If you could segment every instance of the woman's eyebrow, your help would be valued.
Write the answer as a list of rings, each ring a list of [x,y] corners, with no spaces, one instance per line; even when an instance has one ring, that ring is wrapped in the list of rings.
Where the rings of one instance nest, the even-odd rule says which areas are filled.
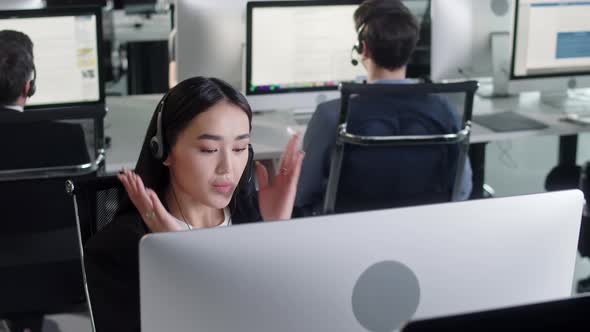
[[[222,141],[223,139],[223,137],[221,136],[209,134],[203,134],[197,137],[198,140],[207,140]],[[237,140],[242,140],[250,138],[250,134],[248,133],[246,134],[239,135],[234,139]]]
[[[248,132],[247,134],[243,134],[236,137],[235,140],[241,140],[248,139],[250,138],[250,134]]]
[[[207,140],[222,141],[223,139],[223,137],[221,136],[209,134],[203,134],[197,137],[198,140]]]

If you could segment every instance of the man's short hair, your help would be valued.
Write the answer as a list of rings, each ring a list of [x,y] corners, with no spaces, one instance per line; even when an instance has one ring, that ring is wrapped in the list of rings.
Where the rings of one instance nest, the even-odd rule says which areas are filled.
[[[360,40],[365,42],[372,58],[376,65],[391,70],[399,69],[407,64],[416,46],[419,36],[420,28],[417,20],[405,5],[399,0],[365,0],[357,9],[354,14],[355,27],[358,30],[361,25],[365,25],[360,36]]]
[[[10,105],[14,103],[23,92],[27,81],[30,80],[34,68],[33,57],[33,44],[30,38],[25,34],[21,32],[10,30],[2,30],[0,33],[0,105]]]

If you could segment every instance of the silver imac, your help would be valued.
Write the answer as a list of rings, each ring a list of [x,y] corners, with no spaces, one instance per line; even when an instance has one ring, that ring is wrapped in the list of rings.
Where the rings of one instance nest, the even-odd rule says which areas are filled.
[[[404,322],[414,319],[476,311],[555,299],[571,295],[578,237],[584,197],[579,190],[567,191],[338,215],[183,232],[147,235],[140,243],[140,291],[142,331],[205,331],[209,332],[244,331],[264,332],[269,331],[393,331]]]
[[[510,33],[514,7],[513,0],[432,0],[431,16],[432,26],[431,65],[431,77],[433,81],[440,81],[493,76],[492,36],[499,33],[506,34]],[[508,72],[509,42],[505,44],[500,52],[506,60],[505,69]]]
[[[242,68],[245,37],[245,10],[247,0],[220,0],[208,1],[186,0],[175,0],[176,41],[175,45],[176,49],[177,73],[178,81],[197,76],[217,77],[226,81],[240,90],[243,72]]]
[[[516,0],[516,7],[514,26],[512,61],[510,80],[510,88],[511,92],[532,91],[541,91],[541,98],[543,102],[562,108],[568,108],[577,104],[580,108],[588,108],[588,96],[579,101],[575,97],[568,96],[568,89],[590,87],[590,2],[586,1],[544,0]]]

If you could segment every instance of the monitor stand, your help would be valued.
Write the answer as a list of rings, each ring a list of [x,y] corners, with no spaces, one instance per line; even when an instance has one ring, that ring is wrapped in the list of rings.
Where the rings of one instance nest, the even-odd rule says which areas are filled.
[[[493,67],[493,97],[510,97],[509,89],[510,55],[509,56],[510,42],[510,36],[509,32],[495,32],[491,34],[492,69]]]
[[[485,87],[481,86],[477,94],[481,97],[486,98],[507,98],[515,96],[509,92],[509,88],[510,46],[510,32],[492,32],[490,35],[492,67],[492,84],[491,89],[485,89]]]

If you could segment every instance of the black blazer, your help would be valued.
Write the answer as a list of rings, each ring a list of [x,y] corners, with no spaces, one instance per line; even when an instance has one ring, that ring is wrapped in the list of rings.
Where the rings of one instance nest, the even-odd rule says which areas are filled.
[[[112,222],[90,239],[85,247],[85,263],[91,303],[97,332],[140,331],[139,272],[139,256],[138,247],[140,239],[146,234],[150,232],[138,213],[134,208],[128,211],[119,213]],[[230,204],[232,225],[259,221],[262,220],[259,210],[257,192],[249,195],[239,195],[234,204]]]
[[[78,124],[53,121],[18,122],[8,123],[2,121],[2,115],[19,113],[17,111],[0,106],[0,152],[3,156],[0,160],[0,170],[33,168],[59,166],[68,166],[84,164],[90,161],[83,128]]]

